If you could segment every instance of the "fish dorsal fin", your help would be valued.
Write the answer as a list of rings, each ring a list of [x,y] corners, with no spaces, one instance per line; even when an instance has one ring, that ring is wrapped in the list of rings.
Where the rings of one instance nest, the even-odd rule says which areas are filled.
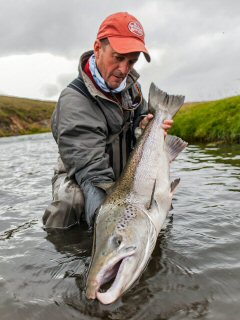
[[[153,83],[151,83],[149,91],[149,98],[148,102],[149,112],[155,114],[156,111],[160,109],[164,111],[166,111],[164,112],[172,117],[173,117],[181,107],[183,105],[185,97],[181,95],[170,95],[165,92],[161,90]]]
[[[111,193],[112,190],[115,183],[116,182],[103,182],[99,183],[94,183],[94,187],[95,186],[103,190],[108,194]]]
[[[170,185],[171,191],[172,195],[174,193],[176,188],[178,185],[180,181],[180,178],[178,178],[176,179],[171,182],[171,187]]]
[[[174,160],[182,150],[184,150],[188,144],[187,142],[178,137],[170,135],[167,135],[165,139],[165,147],[169,157],[169,160],[170,162]]]
[[[156,184],[156,179],[155,179],[153,187],[150,201],[149,205],[147,209],[150,210],[152,206],[154,200],[154,196]]]

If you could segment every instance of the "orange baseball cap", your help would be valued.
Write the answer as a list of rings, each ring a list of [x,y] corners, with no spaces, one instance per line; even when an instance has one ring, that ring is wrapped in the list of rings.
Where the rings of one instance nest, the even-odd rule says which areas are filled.
[[[147,61],[150,62],[151,59],[148,51],[145,46],[145,42],[144,38],[145,36],[143,28],[140,22],[133,16],[126,12],[120,12],[111,15],[106,18],[101,24],[97,35],[97,39],[101,39],[108,38],[110,44],[113,49],[117,52],[122,54],[134,52],[143,52]]]

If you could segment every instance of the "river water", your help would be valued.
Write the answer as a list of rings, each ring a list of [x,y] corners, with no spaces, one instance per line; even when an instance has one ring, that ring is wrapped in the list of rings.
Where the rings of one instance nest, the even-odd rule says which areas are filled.
[[[105,307],[96,301],[87,301],[84,292],[86,275],[91,253],[92,233],[84,226],[74,228],[69,231],[48,235],[42,228],[41,217],[51,197],[51,178],[57,155],[56,145],[50,134],[35,135],[5,138],[0,138],[0,161],[1,165],[0,178],[0,312],[0,320],[65,319],[150,319],[197,319],[238,320],[240,312],[240,155],[240,146],[228,147],[207,147],[191,145],[183,152],[171,166],[172,178],[181,177],[181,182],[174,197],[172,214],[167,223],[166,230],[162,230],[147,269],[132,289],[114,304]]]

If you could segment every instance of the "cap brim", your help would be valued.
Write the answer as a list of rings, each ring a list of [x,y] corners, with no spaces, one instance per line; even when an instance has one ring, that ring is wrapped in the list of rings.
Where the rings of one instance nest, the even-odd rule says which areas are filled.
[[[134,52],[143,52],[146,59],[149,63],[151,60],[151,59],[148,51],[144,45],[141,41],[135,38],[131,37],[125,38],[127,37],[108,37],[109,42],[112,48],[117,52],[122,54]]]

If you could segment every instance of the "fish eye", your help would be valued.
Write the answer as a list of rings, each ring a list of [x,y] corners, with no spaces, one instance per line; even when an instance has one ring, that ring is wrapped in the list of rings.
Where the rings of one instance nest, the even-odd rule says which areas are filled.
[[[122,236],[120,235],[114,235],[112,239],[112,241],[115,247],[119,247],[121,245],[122,241]]]

